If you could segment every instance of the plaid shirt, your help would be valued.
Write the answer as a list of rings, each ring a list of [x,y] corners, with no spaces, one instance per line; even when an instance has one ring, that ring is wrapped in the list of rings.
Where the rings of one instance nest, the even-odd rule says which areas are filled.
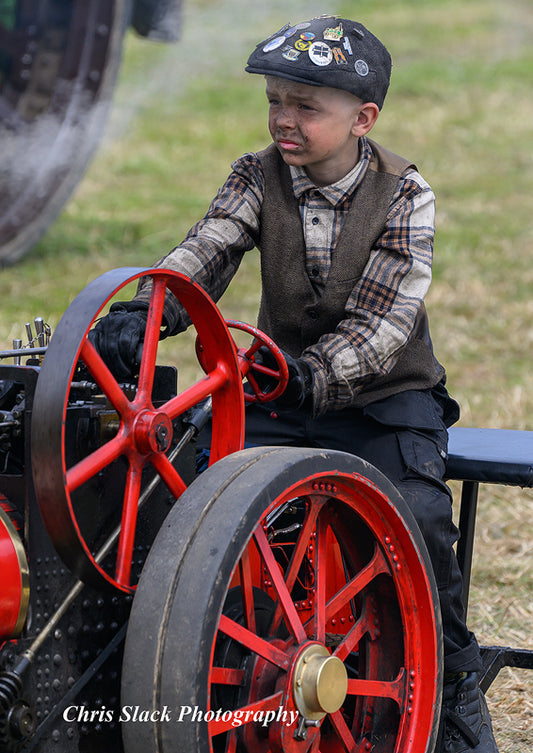
[[[417,312],[430,284],[434,227],[434,196],[432,190],[416,171],[408,170],[400,179],[388,212],[384,231],[373,249],[363,273],[347,299],[344,318],[333,332],[324,333],[318,343],[304,350],[302,357],[313,371],[313,399],[315,416],[351,404],[354,396],[372,377],[389,372],[411,333]],[[245,252],[253,249],[258,243],[261,208],[265,184],[261,163],[255,154],[246,154],[232,165],[233,171],[214,199],[205,217],[191,229],[184,241],[157,265],[182,272],[197,281],[215,301],[220,298],[236,271]],[[318,296],[325,287],[332,259],[346,213],[350,208],[353,197],[368,168],[372,150],[363,137],[360,160],[346,176],[333,185],[318,187],[309,180],[304,169],[290,166],[294,193],[299,203],[306,247],[307,270]]]

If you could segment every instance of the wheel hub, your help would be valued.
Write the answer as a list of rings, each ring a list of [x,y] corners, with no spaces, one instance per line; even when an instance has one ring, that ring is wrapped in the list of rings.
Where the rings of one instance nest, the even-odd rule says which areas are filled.
[[[165,452],[168,448],[172,440],[172,423],[168,415],[162,412],[152,411],[144,411],[137,416],[134,426],[135,438],[135,442],[138,449],[141,453],[146,454],[156,452]]]
[[[302,716],[311,720],[319,720],[329,713],[333,713],[340,709],[344,702],[347,693],[348,681],[346,668],[340,659],[331,655],[325,646],[318,644],[312,644],[304,649],[298,658],[293,672],[293,695],[295,704]]]

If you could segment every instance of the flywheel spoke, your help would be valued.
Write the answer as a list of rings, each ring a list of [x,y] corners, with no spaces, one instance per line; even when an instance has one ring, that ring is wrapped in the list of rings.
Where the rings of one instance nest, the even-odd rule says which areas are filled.
[[[136,399],[134,404],[145,404],[151,397],[155,373],[156,361],[166,290],[166,282],[164,278],[158,277],[153,282],[151,298],[148,313],[141,361]]]
[[[130,464],[127,475],[122,514],[120,535],[118,544],[117,563],[115,576],[118,583],[128,586],[130,581],[132,558],[135,540],[136,524],[141,483],[142,464]]]
[[[219,363],[216,368],[207,375],[175,397],[164,404],[161,408],[171,419],[176,418],[195,405],[214,393],[222,387],[226,385],[228,381],[228,375],[225,363]]]
[[[67,470],[65,487],[68,492],[72,492],[94,476],[123,454],[126,448],[127,442],[121,435],[118,435]]]
[[[179,498],[186,488],[187,488],[185,483],[176,469],[172,464],[166,455],[159,453],[151,456],[150,460],[152,464],[156,469],[175,499]]]
[[[131,405],[108,367],[97,351],[89,340],[85,338],[80,354],[81,358],[104,393],[118,413],[123,417],[131,410]]]

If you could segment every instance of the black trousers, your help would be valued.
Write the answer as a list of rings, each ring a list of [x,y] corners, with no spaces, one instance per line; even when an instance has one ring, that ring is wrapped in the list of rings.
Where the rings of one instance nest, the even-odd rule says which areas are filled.
[[[479,671],[482,665],[476,637],[467,629],[462,598],[462,578],[453,546],[458,539],[458,531],[452,520],[452,499],[449,487],[443,482],[448,438],[446,424],[450,424],[448,413],[453,413],[455,405],[441,385],[434,390],[405,392],[361,409],[345,409],[314,418],[300,411],[280,411],[273,405],[249,405],[246,415],[246,445],[270,445],[319,447],[352,453],[373,464],[397,487],[412,511],[424,537],[433,566],[439,592],[444,638],[444,672]]]

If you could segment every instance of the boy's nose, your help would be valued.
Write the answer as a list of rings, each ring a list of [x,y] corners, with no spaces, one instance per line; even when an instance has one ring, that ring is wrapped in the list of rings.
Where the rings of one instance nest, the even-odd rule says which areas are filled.
[[[294,115],[292,108],[281,108],[277,115],[276,119],[276,123],[278,127],[283,128],[290,128],[294,127],[295,120]]]

